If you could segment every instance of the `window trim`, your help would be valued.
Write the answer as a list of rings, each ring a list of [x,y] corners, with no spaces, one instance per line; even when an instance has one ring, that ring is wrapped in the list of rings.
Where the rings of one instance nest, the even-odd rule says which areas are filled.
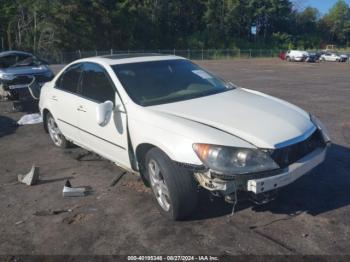
[[[124,103],[120,95],[119,94],[118,90],[110,76],[108,72],[104,66],[98,63],[88,61],[82,63],[84,67],[85,66],[87,64],[91,64],[95,65],[99,67],[103,70],[104,74],[116,95],[120,98],[119,99],[123,105],[124,109],[125,108]],[[96,103],[99,104],[104,103],[97,100],[82,95],[83,82],[83,78],[85,71],[83,67],[83,70],[81,75],[80,84],[78,90],[78,94],[80,97]],[[115,96],[113,103],[115,105]]]
[[[104,66],[98,63],[89,61],[85,61],[87,62],[80,62],[72,64],[66,68],[64,72],[61,73],[55,82],[54,87],[55,89],[74,95],[84,99],[88,100],[97,104],[102,104],[99,101],[83,96],[81,92],[82,91],[83,77],[84,69],[84,65],[88,63],[96,65],[102,68],[103,71],[112,87],[122,104],[125,112],[121,111],[118,112],[127,114],[127,108],[126,110],[125,104],[122,98],[119,93],[118,89],[115,84],[110,75]],[[61,89],[57,86],[58,82],[67,70],[72,67],[77,65],[82,65],[83,69],[79,77],[77,91],[76,93],[70,91]],[[114,105],[115,105],[115,101],[112,101]]]
[[[55,81],[54,88],[61,91],[71,94],[75,95],[79,95],[78,91],[79,91],[81,85],[82,77],[82,73],[83,71],[80,73],[77,85],[76,92],[72,92],[58,87],[58,83],[69,69],[73,67],[78,65],[83,66],[83,63],[74,63],[66,68],[59,76],[57,80]]]

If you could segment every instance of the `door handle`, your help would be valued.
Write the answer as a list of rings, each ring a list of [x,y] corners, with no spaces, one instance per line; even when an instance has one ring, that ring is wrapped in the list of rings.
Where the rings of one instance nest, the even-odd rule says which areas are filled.
[[[79,105],[77,109],[77,111],[83,112],[87,112],[86,111],[82,105]]]
[[[52,96],[51,99],[55,101],[58,101],[57,96]]]

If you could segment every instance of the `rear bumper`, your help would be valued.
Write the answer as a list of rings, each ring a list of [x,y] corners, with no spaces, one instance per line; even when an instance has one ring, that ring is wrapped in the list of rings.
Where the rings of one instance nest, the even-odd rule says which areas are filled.
[[[257,179],[252,179],[247,181],[247,190],[256,194],[258,194],[276,189],[287,185],[293,182],[302,176],[306,174],[324,161],[326,155],[327,147],[323,148],[319,148],[307,155],[303,158],[292,164],[283,171],[283,173],[274,176]]]

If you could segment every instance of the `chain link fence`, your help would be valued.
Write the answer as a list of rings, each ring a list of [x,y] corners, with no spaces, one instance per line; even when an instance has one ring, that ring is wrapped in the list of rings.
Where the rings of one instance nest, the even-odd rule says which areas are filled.
[[[139,53],[160,54],[169,54],[184,57],[193,60],[220,60],[240,58],[259,58],[278,57],[281,52],[285,52],[287,50],[273,49],[166,49],[144,50],[119,50],[112,49],[108,50],[81,51],[80,50],[68,52],[46,53],[39,53],[38,56],[46,60],[52,64],[66,64],[75,60],[83,58],[99,56],[104,56],[122,54],[135,54]],[[337,51],[338,54],[350,55],[350,51]],[[313,54],[322,50],[306,50]]]
[[[193,60],[219,60],[239,58],[248,58],[271,57],[278,57],[282,50],[262,49],[171,49],[163,50],[165,49],[147,50],[116,50],[112,49],[110,50],[105,50],[83,51],[79,50],[70,52],[42,53],[36,54],[40,57],[44,59],[53,64],[65,64],[81,58],[122,54],[150,53],[151,54],[168,54],[175,55],[187,58]]]

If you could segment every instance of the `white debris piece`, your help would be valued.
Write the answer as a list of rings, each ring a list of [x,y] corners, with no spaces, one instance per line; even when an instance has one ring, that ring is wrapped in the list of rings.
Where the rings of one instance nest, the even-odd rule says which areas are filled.
[[[35,124],[42,123],[43,121],[42,117],[39,113],[35,113],[33,114],[28,114],[23,116],[17,123],[18,125],[22,125]]]
[[[78,197],[87,195],[89,192],[88,188],[84,187],[72,187],[70,182],[68,179],[65,184],[62,192],[64,197]]]
[[[39,180],[39,167],[33,165],[30,171],[30,172],[25,175],[18,175],[18,181],[26,184],[30,186],[33,185],[35,185]]]

